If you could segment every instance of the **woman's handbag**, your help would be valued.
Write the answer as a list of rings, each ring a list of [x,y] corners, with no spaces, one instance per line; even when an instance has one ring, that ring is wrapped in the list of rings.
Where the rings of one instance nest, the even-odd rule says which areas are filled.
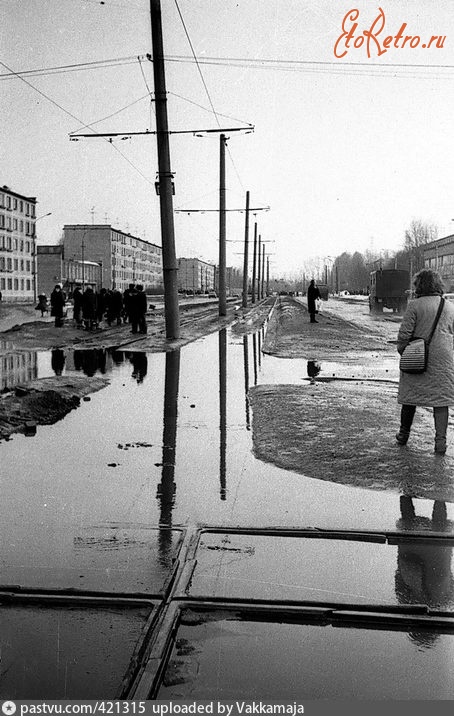
[[[445,301],[441,296],[439,307],[429,336],[427,340],[420,338],[412,338],[401,355],[399,367],[402,372],[413,374],[419,374],[425,372],[427,367],[429,346],[443,309]]]

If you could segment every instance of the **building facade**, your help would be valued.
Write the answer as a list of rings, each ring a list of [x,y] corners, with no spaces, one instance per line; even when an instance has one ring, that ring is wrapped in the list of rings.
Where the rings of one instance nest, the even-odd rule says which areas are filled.
[[[36,198],[25,196],[13,191],[8,186],[2,186],[0,190],[0,289],[3,300],[18,302],[30,302],[34,300],[35,294],[36,266],[35,261],[35,246]]]
[[[39,245],[37,249],[37,280],[38,294],[45,294],[49,297],[56,284],[60,283],[68,297],[71,297],[76,286],[83,288],[90,286],[98,292],[102,286],[102,268],[99,263],[90,261],[80,261],[72,259],[65,259],[63,245]]]
[[[131,283],[144,285],[144,290],[158,292],[163,290],[162,259],[162,251],[161,247],[116,229],[106,223],[105,225],[65,225],[63,231],[64,261],[78,261],[84,264],[88,261],[96,263],[101,266],[102,280],[102,286],[106,288],[116,288],[123,292]]]
[[[182,292],[189,291],[196,293],[204,293],[215,290],[215,281],[216,267],[213,265],[196,258],[180,258],[178,261],[178,290]]]
[[[446,237],[435,240],[424,245],[424,267],[438,271],[442,278],[445,285],[446,292],[454,292],[454,234]]]

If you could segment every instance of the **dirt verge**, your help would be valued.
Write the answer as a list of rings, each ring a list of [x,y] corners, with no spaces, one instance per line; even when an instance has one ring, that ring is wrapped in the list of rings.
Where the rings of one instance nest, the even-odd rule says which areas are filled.
[[[65,376],[61,377],[39,379],[20,386],[16,386],[14,391],[3,393],[0,397],[0,440],[7,438],[13,433],[22,432],[30,435],[35,433],[37,424],[45,425],[54,424],[79,405],[81,398],[93,392],[98,391],[108,385],[108,379],[100,377]]]

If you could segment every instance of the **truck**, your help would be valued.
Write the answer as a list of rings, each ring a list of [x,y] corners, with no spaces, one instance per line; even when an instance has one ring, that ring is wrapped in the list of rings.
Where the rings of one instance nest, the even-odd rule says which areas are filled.
[[[392,312],[400,313],[405,311],[407,304],[409,291],[410,277],[409,271],[398,269],[382,269],[370,272],[369,291],[369,307],[371,312],[376,313],[381,313],[385,307],[394,311]]]
[[[320,294],[320,298],[325,301],[327,301],[329,296],[329,288],[327,284],[319,283],[317,283],[317,287],[319,290]]]

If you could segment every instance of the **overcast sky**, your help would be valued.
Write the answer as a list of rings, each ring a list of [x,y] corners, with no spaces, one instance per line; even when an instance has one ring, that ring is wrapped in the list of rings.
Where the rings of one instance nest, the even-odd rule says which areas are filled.
[[[383,0],[379,2],[346,0],[161,0],[167,81],[169,128],[176,130],[241,127],[247,122],[255,126],[254,134],[229,133],[227,164],[227,209],[244,207],[246,190],[250,191],[252,207],[272,207],[251,218],[251,239],[255,220],[270,253],[274,274],[300,270],[308,256],[332,257],[344,251],[400,248],[405,230],[413,218],[438,224],[440,236],[454,231],[453,153],[454,5],[451,0]],[[148,0],[0,0],[1,124],[0,184],[38,199],[38,216],[53,212],[36,225],[40,243],[56,243],[65,223],[108,223],[160,245],[159,204],[153,187],[158,163],[154,136],[109,142],[99,138],[69,141],[69,134],[76,131],[129,132],[156,128],[149,91],[153,92],[152,64],[144,57],[152,51]],[[174,209],[218,209],[219,141],[217,133],[200,138],[185,134],[171,136],[171,160],[175,178]],[[197,256],[218,263],[218,213],[175,213],[177,256]],[[228,264],[240,265],[245,215],[229,212],[227,220]],[[357,28],[348,50],[340,38],[336,57],[333,49],[343,30],[352,28],[352,9],[357,9]],[[10,76],[6,74],[94,62],[89,68]],[[373,32],[382,31],[368,45],[359,37],[377,20]],[[444,39],[442,47],[422,47],[434,34]],[[404,36],[420,37],[418,46],[402,45]],[[378,57],[378,44],[391,35],[387,51]],[[403,39],[394,39],[404,22]]]

